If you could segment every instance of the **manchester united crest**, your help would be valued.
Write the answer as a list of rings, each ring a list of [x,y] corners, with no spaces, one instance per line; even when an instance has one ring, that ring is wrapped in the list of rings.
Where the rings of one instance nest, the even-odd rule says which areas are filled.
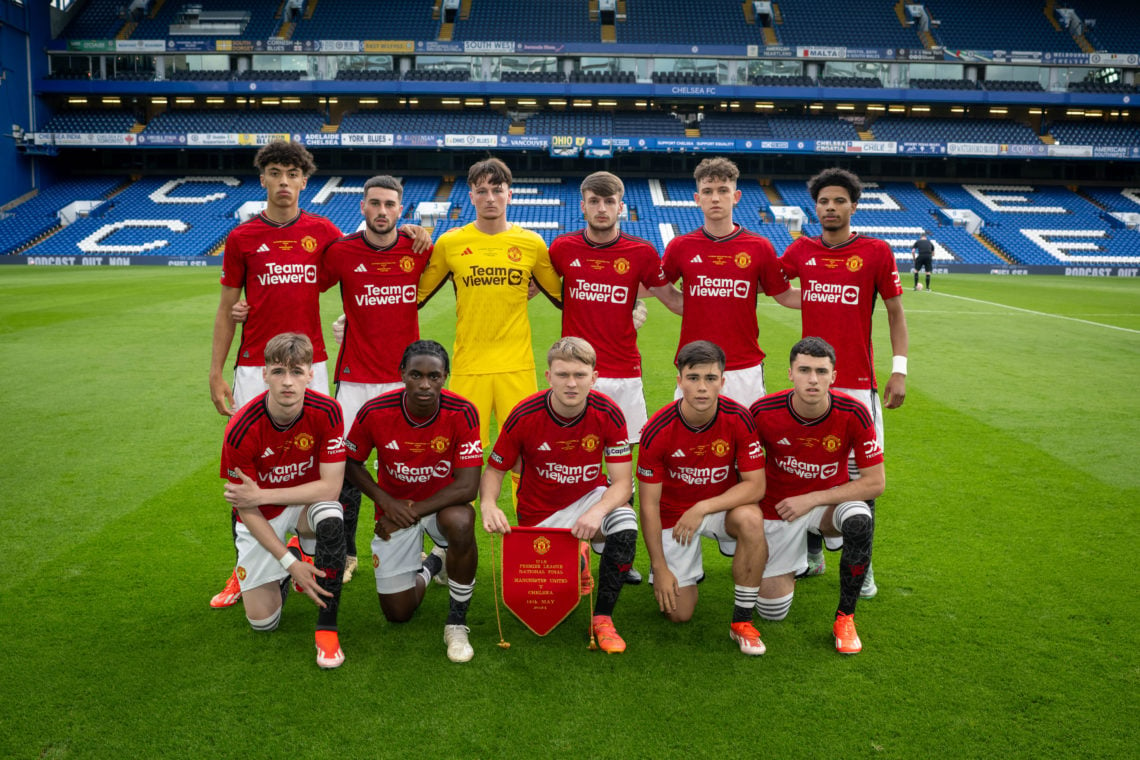
[[[436,436],[431,441],[429,445],[434,452],[441,453],[447,450],[449,443],[449,439],[444,436]]]
[[[413,271],[415,264],[414,259],[410,256],[402,256],[399,263],[402,272],[409,273]]]
[[[749,253],[742,251],[736,254],[734,258],[734,262],[738,268],[745,269],[751,264],[751,257]]]
[[[244,581],[247,576],[247,572],[244,567],[239,565],[236,569],[236,574],[239,581]]]
[[[550,551],[551,547],[551,543],[549,539],[544,536],[539,536],[533,540],[533,548],[536,554],[540,555],[544,555]]]
[[[614,260],[613,264],[615,271],[619,274],[624,274],[628,272],[630,268],[630,262],[624,258],[620,257]]]
[[[302,451],[308,451],[313,447],[315,440],[311,434],[307,433],[301,433],[293,438],[293,445],[298,449]]]
[[[841,439],[833,435],[828,435],[822,439],[821,444],[822,446],[827,452],[832,453],[836,452],[841,446]]]
[[[511,261],[516,263],[522,260],[522,254],[521,250],[517,247],[512,246],[508,249],[507,254],[507,258]]]
[[[306,251],[311,253],[315,251],[318,246],[318,242],[313,236],[304,236],[301,241],[301,245]]]
[[[711,449],[714,454],[719,457],[723,457],[727,455],[730,449],[730,445],[727,441],[717,438],[711,445]]]
[[[858,255],[853,255],[847,259],[846,264],[847,269],[852,272],[858,272],[863,266],[863,260]]]
[[[596,435],[591,434],[584,437],[581,442],[582,449],[587,452],[594,452],[600,444],[600,438]]]

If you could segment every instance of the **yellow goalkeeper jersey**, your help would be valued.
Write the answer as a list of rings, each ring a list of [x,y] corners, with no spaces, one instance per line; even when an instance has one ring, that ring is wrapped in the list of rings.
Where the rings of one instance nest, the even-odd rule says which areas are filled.
[[[429,262],[419,281],[419,301],[424,301],[442,285],[450,273],[456,289],[457,324],[451,371],[461,374],[486,374],[533,370],[535,366],[527,307],[529,279],[533,276],[540,288],[553,298],[560,298],[561,282],[551,263],[547,247],[541,236],[514,223],[507,231],[492,235],[480,232],[474,223],[445,232],[436,242]]]

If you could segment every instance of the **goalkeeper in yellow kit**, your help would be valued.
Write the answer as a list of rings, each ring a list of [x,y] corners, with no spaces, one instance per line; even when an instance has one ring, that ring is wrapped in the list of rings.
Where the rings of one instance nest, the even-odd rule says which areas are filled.
[[[537,390],[530,324],[527,311],[530,278],[557,305],[562,283],[552,266],[546,244],[539,235],[507,220],[506,211],[511,199],[512,173],[503,161],[493,157],[474,164],[468,172],[469,197],[476,211],[476,222],[446,232],[436,241],[433,254],[419,281],[419,300],[422,304],[451,277],[455,286],[457,322],[449,389],[473,402],[479,411],[480,434],[485,449],[490,445],[489,424],[492,412],[501,424],[517,403]]]

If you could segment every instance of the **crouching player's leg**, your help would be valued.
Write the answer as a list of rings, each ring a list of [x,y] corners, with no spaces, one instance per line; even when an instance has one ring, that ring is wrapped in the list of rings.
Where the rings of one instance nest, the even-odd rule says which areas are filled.
[[[748,504],[735,507],[724,514],[724,528],[737,544],[732,565],[734,585],[734,608],[730,633],[731,638],[739,644],[742,653],[750,655],[763,655],[766,649],[753,623],[753,609],[756,605],[763,573],[768,560],[768,545],[765,537],[763,516],[758,505]]]
[[[302,551],[312,556],[315,572],[308,578],[309,586],[304,579],[300,581],[301,588],[320,605],[316,629],[317,662],[321,668],[337,668],[344,660],[344,654],[339,644],[337,619],[346,559],[345,526],[342,506],[336,501],[314,503],[303,510],[297,525],[297,532]],[[290,566],[306,564],[295,562]]]
[[[437,515],[437,523],[443,534],[443,539],[439,540],[432,534],[437,547],[444,546],[446,550],[446,572],[449,591],[449,607],[444,629],[444,641],[447,648],[447,656],[453,662],[466,662],[472,659],[474,653],[468,639],[469,629],[466,624],[466,615],[473,592],[478,559],[478,552],[474,536],[475,512],[471,504],[462,504],[443,508]]]
[[[854,654],[861,651],[862,645],[855,628],[854,615],[857,602],[864,586],[865,576],[870,567],[872,551],[873,517],[871,507],[864,501],[847,501],[828,508],[821,522],[821,532],[826,536],[842,536],[843,540],[839,574],[840,587],[839,602],[833,627],[837,652],[844,654]]]

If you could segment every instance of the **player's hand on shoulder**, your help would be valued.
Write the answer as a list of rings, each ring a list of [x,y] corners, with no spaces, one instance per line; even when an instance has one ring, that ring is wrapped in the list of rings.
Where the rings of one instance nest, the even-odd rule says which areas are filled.
[[[399,232],[413,239],[412,248],[415,253],[421,253],[427,250],[432,244],[431,236],[426,229],[421,226],[412,224],[404,224],[399,228]]]
[[[234,303],[231,309],[231,318],[236,323],[244,323],[247,319],[250,311],[250,307],[248,301],[244,299],[240,299]]]

